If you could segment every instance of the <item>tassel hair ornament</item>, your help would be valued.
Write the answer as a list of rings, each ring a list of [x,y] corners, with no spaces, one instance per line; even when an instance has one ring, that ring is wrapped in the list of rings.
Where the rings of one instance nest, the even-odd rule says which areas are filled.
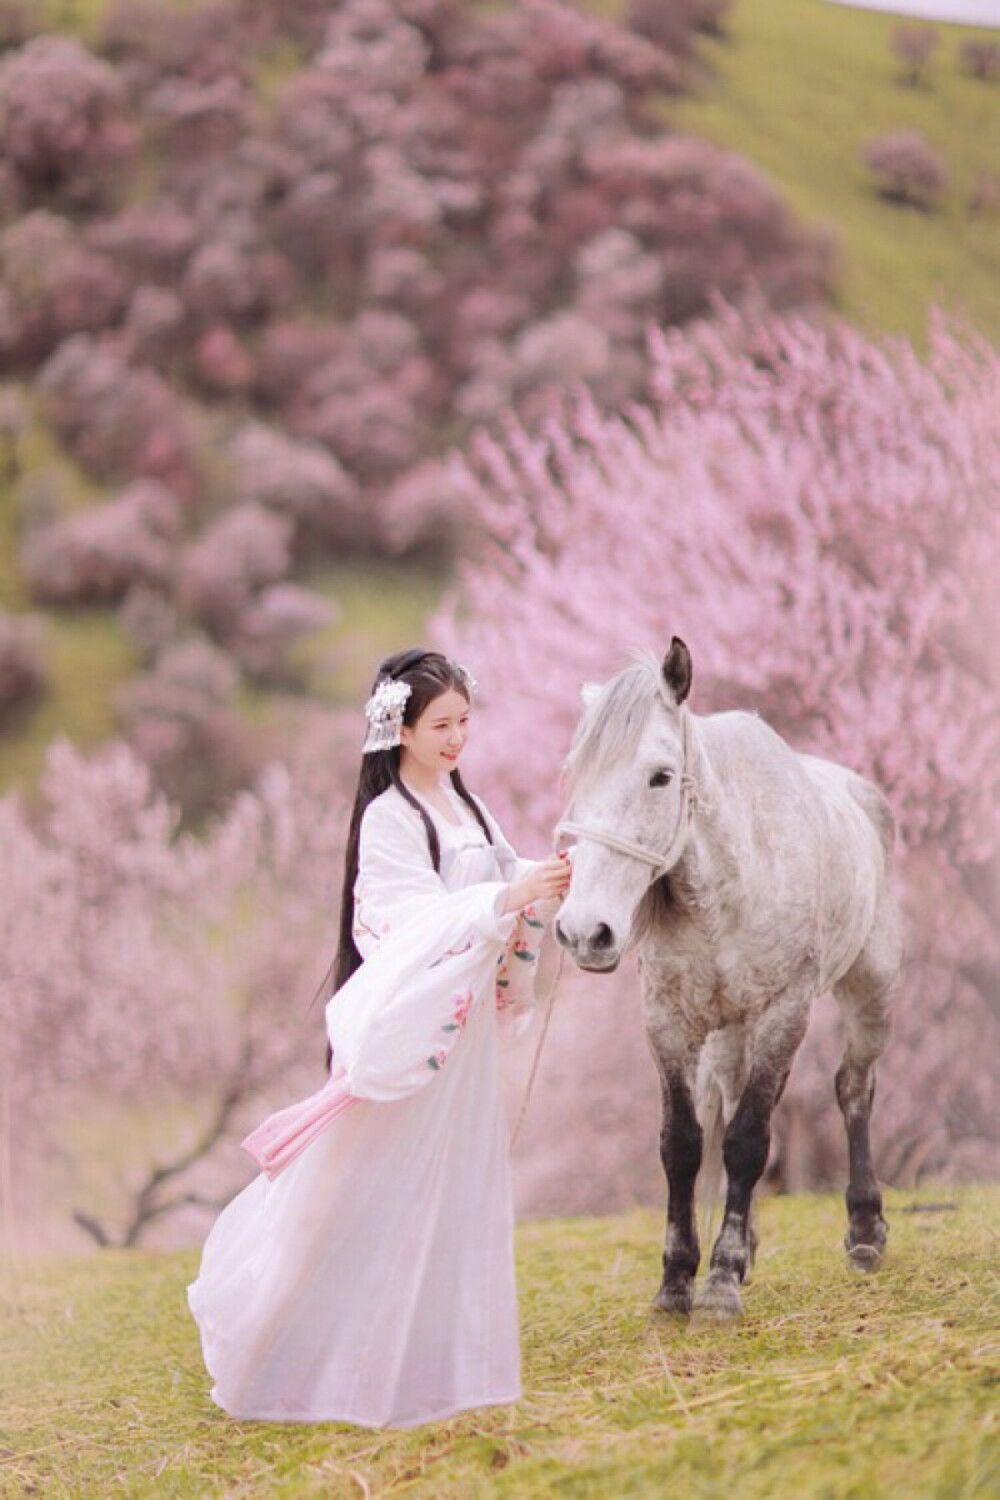
[[[365,713],[369,727],[362,753],[366,754],[394,748],[400,745],[405,709],[413,688],[408,682],[387,677],[379,682],[365,706]],[[478,685],[472,673],[460,663],[452,661],[448,664],[460,680],[470,703],[478,692]]]
[[[369,727],[362,753],[366,754],[390,749],[400,745],[405,708],[412,691],[412,684],[387,678],[379,684],[365,705],[365,712]]]

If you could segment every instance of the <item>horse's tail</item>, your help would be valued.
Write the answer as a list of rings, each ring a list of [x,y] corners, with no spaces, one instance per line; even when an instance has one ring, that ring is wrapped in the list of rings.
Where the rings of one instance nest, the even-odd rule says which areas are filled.
[[[722,1147],[725,1128],[722,1091],[713,1071],[703,1068],[698,1079],[697,1112],[703,1135],[702,1160],[697,1183],[698,1222],[699,1238],[704,1252],[709,1248],[714,1237],[716,1212],[723,1198],[724,1168]]]
[[[874,784],[855,774],[848,779],[848,790],[871,822],[878,837],[882,851],[886,873],[892,868],[896,831],[896,822],[890,805],[886,797]]]

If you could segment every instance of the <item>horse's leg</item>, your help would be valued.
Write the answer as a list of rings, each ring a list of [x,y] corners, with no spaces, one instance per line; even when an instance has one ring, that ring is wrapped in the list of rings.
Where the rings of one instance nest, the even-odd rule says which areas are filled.
[[[756,1238],[752,1223],[754,1190],[766,1166],[770,1145],[770,1123],[772,1111],[783,1089],[791,1062],[804,1034],[809,1008],[809,1000],[800,996],[776,1003],[760,1020],[754,1037],[746,1084],[723,1140],[723,1159],[727,1176],[727,1194],[722,1226],[712,1251],[708,1279],[696,1302],[696,1311],[712,1317],[735,1319],[742,1315],[741,1287],[752,1261]]]
[[[694,1190],[702,1155],[702,1132],[695,1109],[692,1069],[676,1058],[658,1059],[661,1075],[662,1096],[661,1159],[668,1186],[667,1223],[663,1260],[663,1280],[653,1303],[665,1311],[685,1315],[691,1311],[693,1282],[700,1262],[700,1251],[694,1214]]]
[[[722,1153],[724,1132],[732,1120],[746,1085],[747,1073],[747,1037],[744,1025],[734,1024],[712,1032],[706,1040],[699,1064],[699,1117],[706,1135],[698,1190],[700,1231],[706,1240],[710,1237],[715,1211],[722,1203],[724,1172]],[[751,1264],[756,1250],[755,1212],[752,1207],[748,1237]],[[718,1093],[712,1102],[713,1089]]]
[[[876,1268],[884,1252],[888,1228],[882,1213],[882,1197],[872,1163],[870,1140],[870,1117],[875,1088],[875,1064],[884,1049],[888,1035],[891,996],[898,968],[898,947],[885,940],[869,944],[850,971],[833,989],[845,1024],[845,1052],[835,1079],[836,1095],[845,1123],[849,1156],[849,1176],[846,1199],[849,1222],[844,1244],[852,1264],[862,1271]]]

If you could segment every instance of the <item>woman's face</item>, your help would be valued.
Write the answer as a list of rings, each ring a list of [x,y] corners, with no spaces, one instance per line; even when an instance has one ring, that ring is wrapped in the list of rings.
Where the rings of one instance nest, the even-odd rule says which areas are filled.
[[[414,725],[404,725],[401,732],[401,769],[405,772],[408,764],[438,776],[455,770],[468,735],[470,704],[463,694],[454,689],[448,689],[430,701]]]

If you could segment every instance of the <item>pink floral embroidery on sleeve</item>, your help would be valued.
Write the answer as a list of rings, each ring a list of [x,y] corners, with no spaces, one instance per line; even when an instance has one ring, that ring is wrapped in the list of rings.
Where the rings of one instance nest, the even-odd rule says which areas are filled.
[[[455,1033],[465,1028],[473,1003],[473,993],[471,989],[453,997],[451,1019],[442,1024],[441,1030],[447,1033]],[[436,1071],[441,1068],[448,1054],[448,1049],[441,1049],[427,1058],[427,1066]]]
[[[391,926],[390,922],[385,922],[380,930],[373,928],[365,919],[363,912],[363,904],[365,900],[365,893],[363,887],[357,891],[354,906],[354,917],[352,928],[355,939],[360,935],[366,935],[377,943],[389,933]]]

